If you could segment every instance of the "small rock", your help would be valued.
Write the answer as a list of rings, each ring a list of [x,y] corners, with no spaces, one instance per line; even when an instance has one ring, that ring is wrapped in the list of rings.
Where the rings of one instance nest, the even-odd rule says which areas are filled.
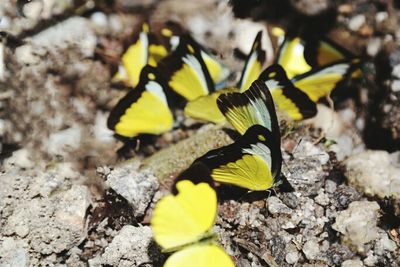
[[[400,80],[396,79],[397,80],[393,80],[391,83],[391,90],[394,92],[400,92]]]
[[[306,242],[303,246],[302,250],[305,255],[307,259],[311,260],[315,260],[320,254],[320,247],[316,239],[315,240],[314,238],[307,241]]]
[[[285,258],[286,262],[290,264],[294,264],[298,262],[299,258],[299,253],[297,252],[291,252],[287,253]]]
[[[292,210],[284,204],[282,202],[278,197],[273,196],[268,198],[266,203],[269,212],[274,215],[277,214],[291,214],[292,212]]]
[[[360,193],[355,189],[352,187],[343,184],[339,186],[334,194],[334,199],[336,202],[338,207],[342,209],[343,209],[347,208],[350,203],[354,201],[359,200],[361,197]]]
[[[330,263],[329,265],[339,266],[340,265],[346,260],[350,259],[354,257],[354,254],[347,246],[335,243],[330,246],[331,247],[327,250],[326,255]]]
[[[363,262],[359,259],[350,259],[352,260],[347,260],[342,263],[341,267],[363,267]]]
[[[374,255],[373,251],[369,251],[367,252],[367,256],[363,261],[365,265],[369,267],[373,267],[377,265],[378,259],[376,255]]]
[[[29,169],[34,167],[34,163],[31,158],[30,152],[26,149],[19,149],[21,150],[14,151],[11,157],[7,158],[4,163],[5,169],[8,170],[12,169],[14,165],[15,166],[18,167],[22,169]]]
[[[357,248],[357,250],[362,252],[364,250],[363,245],[378,238],[378,230],[377,223],[380,207],[376,202],[362,201],[355,201],[349,205],[349,208],[343,211],[339,212],[336,218],[336,222],[332,226],[332,228],[344,235],[344,241],[348,242]]]
[[[100,264],[105,265],[123,267],[134,266],[138,266],[143,263],[150,262],[155,262],[154,258],[149,255],[148,250],[152,241],[152,233],[151,228],[147,226],[139,227],[135,227],[128,225],[123,227],[118,235],[114,237],[112,241],[101,256],[100,259]],[[89,266],[97,266],[93,260],[89,260]]]
[[[327,181],[326,179],[325,186],[325,191],[330,194],[332,194],[336,191],[337,187],[337,183],[333,181],[328,179]]]
[[[287,192],[289,193],[282,193],[280,197],[281,201],[290,208],[293,209],[295,209],[298,205],[299,201],[298,198],[295,193],[291,192]]]
[[[367,54],[372,57],[376,56],[380,50],[382,46],[382,42],[381,38],[375,37],[377,38],[372,38],[368,41],[367,48]]]
[[[389,251],[391,252],[395,251],[397,247],[395,242],[393,240],[389,239],[386,233],[382,233],[381,236],[382,236],[376,244],[376,246],[375,251],[377,255],[384,255],[385,251]]]
[[[137,172],[130,164],[128,166],[117,168],[112,171],[106,178],[106,184],[110,187],[116,192],[123,197],[132,205],[134,209],[134,213],[135,217],[143,216],[153,197],[159,185],[156,177],[146,171],[141,172]]]
[[[68,150],[72,150],[76,149],[80,146],[82,133],[81,131],[81,127],[77,126],[74,126],[58,132],[52,133],[49,137],[46,145],[48,153],[52,155],[59,155],[64,156],[68,155]]]
[[[366,19],[365,15],[361,14],[359,14],[350,19],[348,26],[349,26],[349,29],[356,32],[357,31],[365,24],[366,20]]]
[[[391,158],[389,153],[385,151],[374,151],[370,150],[351,156],[345,161],[346,169],[345,175],[347,176],[350,183],[363,190],[367,195],[376,195],[382,198],[387,197],[391,197],[400,198],[400,168],[395,167],[391,162]]]
[[[322,188],[321,190],[320,188],[319,194],[314,198],[316,199],[314,199],[316,203],[322,206],[325,206],[329,204],[330,200],[329,195],[324,193]]]
[[[5,237],[4,239],[0,237],[0,266],[4,266],[17,267],[31,266],[28,251],[26,247],[28,246],[26,242],[21,240],[16,240],[11,237]]]

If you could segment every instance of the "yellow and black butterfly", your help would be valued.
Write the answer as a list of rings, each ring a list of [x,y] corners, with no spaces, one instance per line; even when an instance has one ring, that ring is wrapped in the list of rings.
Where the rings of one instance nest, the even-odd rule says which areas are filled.
[[[167,97],[168,93],[165,89],[164,82],[160,80],[160,75],[157,69],[148,65],[142,69],[139,85],[134,90],[130,90],[118,103],[111,111],[107,123],[109,128],[115,131],[117,135],[130,138],[142,134],[161,134],[171,129],[174,121],[173,115],[170,109]]]
[[[239,81],[236,87],[231,87],[218,90],[210,94],[202,96],[188,102],[184,110],[185,115],[199,120],[208,121],[215,123],[221,123],[225,121],[224,117],[217,107],[216,100],[220,94],[231,92],[242,92],[248,89],[252,82],[260,75],[266,56],[261,44],[262,32],[260,31],[257,35],[253,43],[252,48],[247,58]]]
[[[200,162],[206,165],[210,170],[213,180],[220,183],[234,185],[254,191],[262,191],[267,190],[277,184],[279,180],[281,172],[282,156],[280,148],[281,141],[279,127],[274,105],[270,91],[264,82],[257,79],[245,93],[229,93],[221,95],[217,100],[218,106],[227,119],[242,136],[230,145],[212,150],[194,161]]]
[[[289,117],[294,120],[301,120],[310,118],[316,115],[317,111],[316,105],[310,98],[307,94],[298,88],[287,78],[286,73],[280,65],[274,64],[269,67],[260,74],[259,79],[265,82],[271,93],[273,99],[279,110],[284,113]]]
[[[133,43],[130,45],[122,56],[122,63],[119,67],[118,71],[112,80],[117,81],[124,81],[130,86],[134,88],[136,87],[139,81],[140,75],[142,68],[147,65],[156,66],[158,62],[168,54],[167,48],[160,43],[157,39],[155,35],[150,32],[149,24],[143,22],[142,27],[142,31],[134,37]]]
[[[229,69],[223,64],[216,59],[206,48],[202,46],[191,37],[190,43],[196,43],[196,46],[200,49],[200,54],[205,64],[216,87],[220,87],[220,85],[224,83],[228,77],[230,73]],[[179,46],[182,36],[188,36],[189,34],[186,30],[182,28],[180,24],[169,20],[161,30],[161,35],[167,39],[170,47],[170,51],[175,51],[178,46]]]
[[[276,63],[282,66],[285,70],[289,79],[291,79],[298,75],[304,74],[314,68],[323,66],[337,62],[346,60],[351,61],[355,58],[350,52],[326,38],[322,38],[318,40],[306,41],[297,36],[292,38],[286,37],[279,48],[276,59]]]
[[[179,194],[165,196],[156,204],[151,221],[151,225],[156,242],[161,246],[163,252],[174,252],[165,262],[164,267],[184,267],[188,266],[197,267],[233,267],[234,264],[232,260],[220,246],[215,243],[215,236],[212,231],[217,215],[217,199],[216,192],[206,183],[201,183],[194,185],[191,181],[185,180],[181,180],[176,185]]]
[[[293,82],[294,86],[298,88],[306,94],[312,101],[317,102],[321,98],[328,95],[335,89],[337,84],[342,81],[346,79],[350,76],[359,71],[359,66],[360,62],[358,59],[354,59],[351,61],[345,60],[314,68],[307,72],[297,76],[293,77],[291,81]]]
[[[192,37],[188,35],[180,36],[180,41],[178,46],[174,52],[162,60],[159,64],[166,81],[171,89],[189,101],[197,98],[201,96],[207,95],[215,90],[215,86],[205,63],[201,55],[201,50],[198,44],[194,41]]]

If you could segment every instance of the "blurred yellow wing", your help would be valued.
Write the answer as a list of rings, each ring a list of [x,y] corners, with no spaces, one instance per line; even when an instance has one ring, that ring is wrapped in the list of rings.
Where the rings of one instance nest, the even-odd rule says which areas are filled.
[[[151,67],[152,66],[156,67],[158,62],[168,54],[166,47],[160,44],[150,44],[148,50],[149,48],[149,56],[148,63]]]
[[[235,266],[232,260],[226,253],[223,249],[216,245],[212,244],[199,244],[190,246],[180,251],[175,253],[168,258],[163,267],[227,267],[233,267]]]
[[[221,63],[216,59],[203,50],[201,52],[201,56],[210,74],[211,78],[216,85],[217,85],[225,81],[229,75],[230,72],[229,72],[228,68]]]
[[[166,95],[163,86],[158,82],[156,70],[149,66],[146,66],[143,70],[139,84],[135,90],[130,90],[118,103],[111,111],[107,123],[109,128],[115,131],[116,134],[126,137],[134,137],[141,134],[161,134],[171,129],[173,125],[173,115],[169,108]]]
[[[257,79],[261,72],[266,58],[265,52],[262,48],[262,42],[261,44],[262,36],[262,30],[257,35],[253,43],[252,48],[248,56],[243,70],[241,76],[238,86],[241,92],[243,92],[249,88],[253,82]]]
[[[344,79],[352,63],[346,62],[340,62],[342,63],[337,63],[320,68],[314,69],[311,71],[297,76],[292,79],[293,84],[298,88],[308,95],[312,101],[317,102],[321,97],[329,95],[332,90],[336,87],[337,83]]]
[[[218,107],[216,102],[218,97],[222,94],[225,93],[239,91],[235,88],[225,88],[227,89],[222,89],[214,92],[208,95],[199,97],[198,98],[188,102],[184,110],[184,114],[195,119],[217,123],[221,123],[226,121],[225,116],[221,112]]]
[[[122,57],[122,63],[127,75],[131,86],[136,87],[139,81],[140,74],[142,69],[148,62],[148,58],[149,36],[148,37],[149,28],[148,24],[144,23],[142,27],[142,31],[140,32],[138,37],[134,43],[130,46],[128,48]]]
[[[207,183],[202,183],[195,185],[190,181],[186,180],[182,180],[177,183],[178,195],[170,195],[166,196],[159,201],[154,209],[153,216],[151,220],[151,224],[156,242],[166,251],[174,250],[182,246],[196,242],[207,236],[213,225],[217,214],[217,200],[216,193]]]
[[[282,66],[286,72],[289,79],[290,79],[297,75],[302,74],[306,72],[311,70],[311,66],[307,62],[304,56],[304,46],[301,39],[298,37],[291,39],[285,39],[280,48],[278,52],[277,61],[276,63]]]

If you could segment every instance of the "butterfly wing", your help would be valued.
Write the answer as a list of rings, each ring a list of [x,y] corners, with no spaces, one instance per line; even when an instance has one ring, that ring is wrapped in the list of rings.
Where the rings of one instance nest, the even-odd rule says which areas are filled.
[[[192,38],[191,42],[196,42],[196,46],[200,48],[200,54],[210,74],[211,78],[215,85],[218,85],[224,82],[228,77],[230,73],[228,68],[223,64],[216,59],[213,55],[198,43]],[[161,30],[161,35],[168,40],[172,51],[174,51],[178,46],[180,42],[180,36],[184,35],[188,35],[187,31],[186,31],[177,23],[169,20]]]
[[[136,89],[129,91],[117,104],[111,111],[107,122],[110,129],[114,130],[116,134],[126,137],[134,137],[140,134],[160,134],[171,129],[173,125],[173,115],[168,105],[167,98],[162,83],[158,80],[159,75],[156,69],[146,65],[142,72],[140,82]]]
[[[256,80],[260,74],[266,58],[266,54],[262,47],[261,38],[262,40],[262,30],[257,35],[253,43],[251,51],[248,56],[246,60],[245,65],[240,78],[238,85],[240,92],[242,92],[248,89],[252,83],[252,82]]]
[[[189,180],[178,181],[176,185],[178,192],[177,196],[171,195],[163,197],[157,204],[153,212],[151,224],[156,242],[166,251],[171,251],[182,246],[196,242],[203,238],[212,229],[217,213],[217,199],[215,191],[206,183],[202,183],[195,185]]]
[[[288,79],[284,70],[280,65],[276,64],[272,65],[262,72],[259,78],[261,80],[266,84],[270,91],[275,104],[277,105],[279,110],[285,112],[291,119],[297,120],[306,119],[315,116],[317,112],[316,105],[304,92],[295,87],[289,79]]]
[[[201,51],[201,55],[204,62],[206,66],[215,85],[219,85],[223,83],[228,77],[230,73],[228,68],[223,64],[217,60],[214,56],[205,49],[203,48]]]
[[[282,157],[280,148],[280,144],[270,131],[266,128],[260,125],[252,125],[243,136],[230,145],[210,151],[195,161],[199,161],[208,166],[211,171],[211,175],[214,180],[221,183],[233,185],[255,191],[260,191],[270,189],[275,183],[275,179],[280,173],[281,169]]]
[[[298,88],[308,95],[312,101],[317,102],[321,97],[329,95],[339,82],[346,78],[351,66],[351,62],[343,61],[322,67],[316,68],[308,72],[301,75],[295,76],[292,80],[293,84]]]
[[[346,59],[350,59],[354,57],[351,53],[342,47],[331,41],[328,39],[324,38],[319,40],[314,41],[310,41],[305,44],[304,55],[305,58],[308,63],[309,64],[314,67],[327,65],[338,61],[342,61]]]
[[[219,109],[216,102],[219,96],[224,93],[239,91],[235,88],[225,88],[227,89],[222,89],[214,92],[208,95],[202,96],[188,102],[184,110],[184,114],[195,119],[217,123],[221,123],[226,121],[224,116]]]
[[[293,38],[285,38],[279,49],[277,56],[276,63],[282,66],[286,72],[289,79],[295,76],[306,72],[311,70],[311,66],[307,62],[304,56],[304,50],[305,48],[302,39],[298,37]]]
[[[164,265],[164,267],[185,267],[189,266],[194,267],[205,267],[203,266],[212,267],[233,267],[235,266],[232,260],[221,247],[213,244],[197,244],[183,249],[171,255],[167,260]]]
[[[248,90],[242,93],[229,93],[220,95],[217,100],[217,104],[221,112],[237,131],[242,135],[252,126],[258,124],[264,126],[270,131],[278,133],[279,129],[277,118],[273,101],[269,90],[265,83],[260,80],[255,80]]]
[[[132,87],[136,87],[139,81],[141,71],[143,67],[147,64],[149,56],[148,50],[149,44],[149,26],[146,22],[142,26],[142,30],[134,39],[133,43],[128,48],[122,56],[122,67],[119,68],[124,70],[118,71],[115,77],[118,77],[123,79],[126,77]]]
[[[149,38],[148,57],[148,61],[147,63],[151,66],[156,67],[159,61],[160,61],[165,57],[168,55],[168,51],[167,47],[166,47],[158,41],[155,35],[151,34],[149,34]]]
[[[176,50],[171,54],[162,60],[158,65],[161,67],[169,86],[174,91],[188,100],[192,100],[204,95],[206,95],[214,91],[214,85],[206,66],[202,58],[200,49],[190,36],[186,35],[180,38],[180,42]]]

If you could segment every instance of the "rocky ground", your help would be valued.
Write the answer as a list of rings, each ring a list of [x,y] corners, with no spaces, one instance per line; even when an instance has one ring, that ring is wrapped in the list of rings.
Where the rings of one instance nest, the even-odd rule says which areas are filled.
[[[26,1],[4,0],[0,2],[0,115],[1,159],[0,190],[0,266],[160,266],[165,258],[153,241],[149,221],[154,203],[168,192],[173,178],[196,158],[210,149],[233,142],[222,128],[228,126],[201,125],[189,119],[180,119],[183,126],[142,145],[128,160],[117,156],[122,145],[105,126],[109,110],[126,91],[110,82],[121,53],[141,21],[146,18],[157,29],[165,20],[174,19],[188,26],[198,40],[209,45],[233,71],[241,70],[243,63],[232,56],[236,47],[245,52],[251,45],[252,36],[272,20],[267,16],[260,16],[257,23],[247,19],[235,19],[226,1],[209,0],[83,1],[61,0]],[[364,59],[363,79],[345,84],[335,100],[335,111],[321,104],[316,118],[302,123],[280,121],[284,156],[283,172],[296,190],[290,193],[276,192],[266,199],[250,200],[230,194],[231,188],[222,189],[216,228],[221,243],[239,266],[400,266],[400,260],[400,35],[400,7],[396,1],[341,1],[334,8],[338,15],[338,21],[328,35]],[[329,7],[329,1],[287,1],[298,14],[319,14]],[[269,61],[273,59],[273,40],[265,39]],[[254,17],[256,13],[250,11],[243,17]],[[281,22],[292,18],[283,13]]]

